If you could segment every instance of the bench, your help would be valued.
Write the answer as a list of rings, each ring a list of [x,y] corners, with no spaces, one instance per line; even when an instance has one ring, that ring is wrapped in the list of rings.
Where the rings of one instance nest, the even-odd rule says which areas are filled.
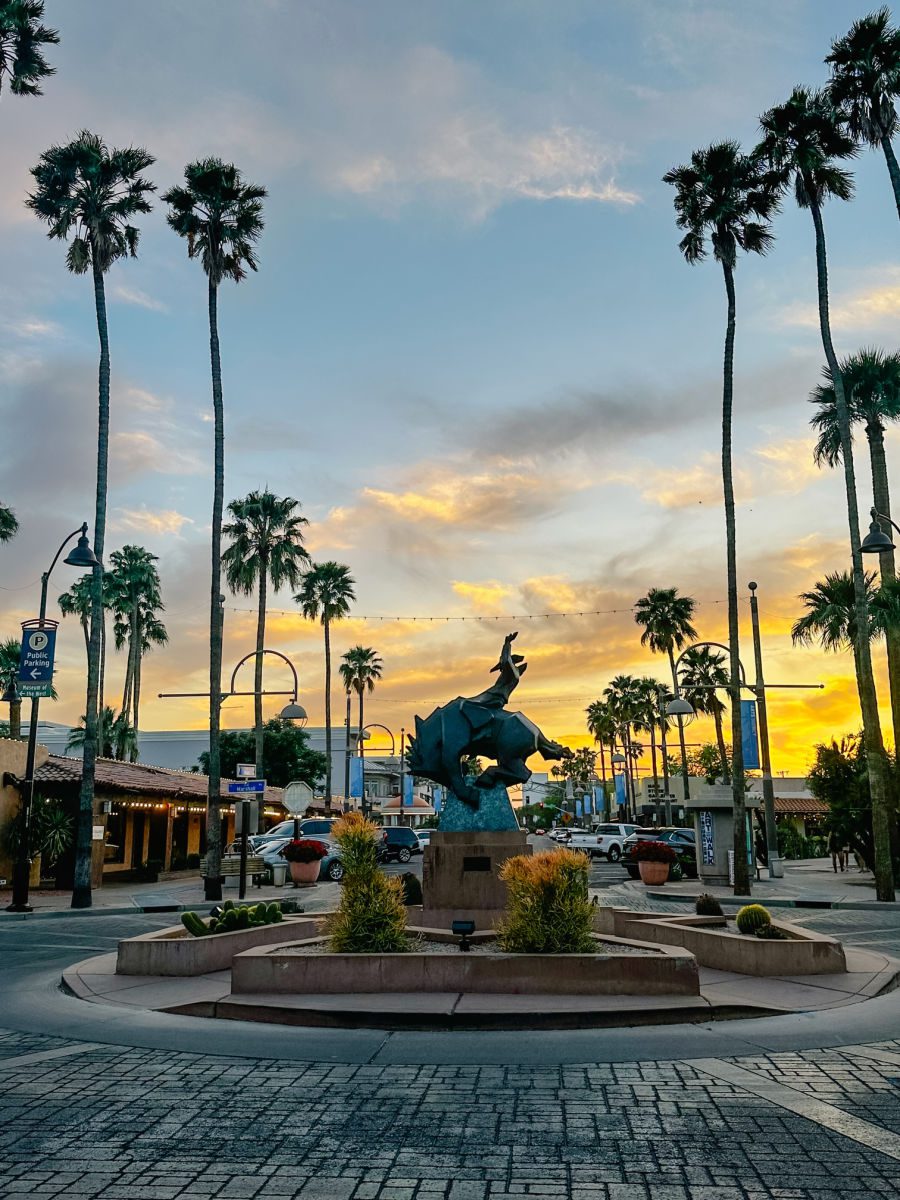
[[[246,861],[246,877],[254,883],[257,887],[261,887],[268,870],[262,856],[248,854]],[[229,854],[221,856],[220,875],[225,884],[229,879],[238,880],[240,875],[240,855]],[[201,875],[206,878],[207,872],[207,861],[204,856],[201,866]]]

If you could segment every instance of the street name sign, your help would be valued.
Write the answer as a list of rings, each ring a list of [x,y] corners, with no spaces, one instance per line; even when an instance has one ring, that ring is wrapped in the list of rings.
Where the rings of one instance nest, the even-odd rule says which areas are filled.
[[[56,629],[49,626],[35,628],[32,623],[28,623],[32,627],[23,629],[17,687],[20,696],[24,698],[36,698],[49,697],[52,692],[52,683],[55,649]]]
[[[266,783],[265,780],[258,779],[254,780],[249,780],[229,781],[227,790],[229,795],[256,794],[261,794],[265,792]]]

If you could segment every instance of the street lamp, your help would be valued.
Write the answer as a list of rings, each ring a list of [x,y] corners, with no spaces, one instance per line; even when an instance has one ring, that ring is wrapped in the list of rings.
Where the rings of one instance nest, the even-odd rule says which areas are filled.
[[[869,531],[860,546],[861,553],[875,553],[879,554],[894,550],[895,546],[889,535],[885,533],[879,522],[883,521],[888,523],[895,531],[900,532],[900,527],[890,517],[879,513],[874,507],[870,510],[871,520]]]
[[[387,733],[391,741],[391,758],[395,757],[396,751],[396,745],[393,733],[387,726],[379,723],[368,723],[360,729],[358,739],[358,746],[360,762],[360,799],[363,816],[368,816],[368,808],[365,787],[365,773],[364,742],[372,736],[367,732],[371,729],[380,729]],[[349,773],[349,723],[348,726],[348,765],[347,769]]]
[[[32,908],[29,903],[30,847],[30,822],[34,796],[34,774],[40,697],[34,696],[31,701],[29,734],[21,806],[21,834],[13,874],[12,901],[6,910],[13,912],[31,912]],[[76,545],[63,560],[66,565],[84,569],[92,569],[100,565],[89,543],[87,536],[88,525],[85,523],[65,538],[54,556],[48,569],[41,577],[41,595],[38,621],[23,622],[23,630],[48,627],[56,629],[57,623],[46,620],[47,597],[49,578],[64,548],[74,538],[78,538]],[[8,687],[4,699],[17,694],[14,679]]]
[[[610,759],[614,775],[614,787],[615,785],[615,770],[616,766],[622,767],[625,778],[625,797],[626,801],[625,808],[626,818],[628,813],[628,800],[630,792],[628,773],[628,762],[626,756],[618,752],[612,754]]]

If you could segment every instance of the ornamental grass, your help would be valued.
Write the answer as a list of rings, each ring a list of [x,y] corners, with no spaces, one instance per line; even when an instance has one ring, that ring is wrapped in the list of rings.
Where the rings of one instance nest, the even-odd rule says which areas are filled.
[[[409,940],[406,933],[407,912],[404,903],[402,882],[397,878],[389,878],[378,869],[377,848],[380,833],[379,828],[357,813],[349,813],[336,823],[331,835],[340,847],[344,871],[339,908],[329,920],[330,950],[336,953],[399,953],[409,950]]]
[[[497,931],[500,948],[509,953],[553,954],[596,953],[599,946],[592,937],[594,907],[588,898],[589,859],[584,853],[559,849],[530,856],[518,856],[508,859],[501,869],[500,876],[507,886],[508,901],[506,918]]]

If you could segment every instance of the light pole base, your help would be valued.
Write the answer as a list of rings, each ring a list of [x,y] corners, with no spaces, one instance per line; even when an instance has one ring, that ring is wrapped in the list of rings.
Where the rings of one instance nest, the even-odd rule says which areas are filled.
[[[12,903],[7,906],[5,911],[13,913],[30,913],[34,911],[33,906],[26,903]]]
[[[783,861],[779,855],[771,852],[767,857],[767,861],[770,878],[783,878],[784,874],[784,868]]]

